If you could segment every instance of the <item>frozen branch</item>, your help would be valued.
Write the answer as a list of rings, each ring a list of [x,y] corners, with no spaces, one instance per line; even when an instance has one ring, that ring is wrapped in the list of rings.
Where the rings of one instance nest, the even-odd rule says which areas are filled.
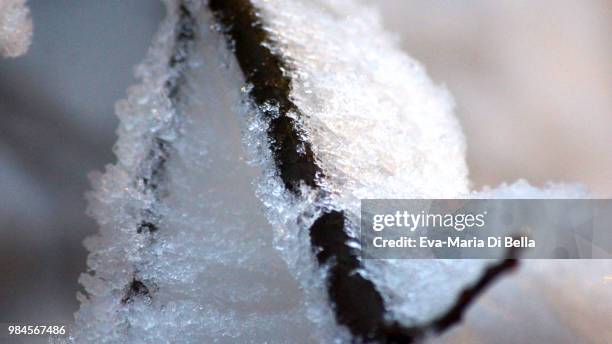
[[[128,99],[117,104],[120,123],[116,163],[92,178],[95,189],[90,196],[90,211],[101,226],[99,235],[87,239],[89,272],[80,278],[88,294],[79,296],[81,303],[71,341],[148,342],[204,342],[219,341],[292,342],[297,338],[327,342],[412,342],[432,333],[443,331],[459,320],[469,304],[498,277],[515,265],[513,258],[491,265],[481,261],[375,261],[362,259],[358,239],[359,199],[374,198],[457,197],[468,194],[463,137],[447,93],[433,85],[420,65],[405,55],[382,28],[374,11],[352,0],[281,0],[273,2],[254,0],[167,1],[168,14],[144,63],[136,71],[142,82],[128,91]]]
[[[249,0],[211,0],[209,6],[224,29],[247,82],[250,86],[249,97],[258,107],[266,109],[266,104],[274,104],[274,108],[261,112],[268,124],[267,135],[277,171],[286,189],[297,198],[308,197],[300,192],[300,186],[305,185],[316,191],[318,200],[330,199],[329,192],[325,188],[325,174],[315,159],[312,148],[314,143],[308,141],[299,123],[305,121],[303,112],[291,99],[292,76],[297,75],[288,73],[291,68],[290,62],[275,45],[275,41],[264,28],[265,19],[258,15],[258,8]],[[359,258],[359,251],[351,244],[350,229],[345,227],[349,221],[343,211],[331,210],[321,210],[309,229],[311,245],[319,264],[328,269],[327,290],[338,323],[347,327],[358,340],[394,343],[408,343],[433,330],[442,331],[460,319],[463,312],[479,293],[498,276],[515,264],[512,258],[487,269],[475,286],[462,292],[456,304],[437,320],[426,326],[405,326],[396,321],[390,321],[391,316],[379,291],[373,282],[357,272],[365,268]],[[341,209],[342,205],[321,205],[320,209],[331,208]]]

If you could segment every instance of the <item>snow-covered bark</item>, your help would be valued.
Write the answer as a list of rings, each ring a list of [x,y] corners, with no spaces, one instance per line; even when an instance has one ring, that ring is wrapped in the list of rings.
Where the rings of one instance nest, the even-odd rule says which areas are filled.
[[[26,53],[31,43],[32,32],[33,28],[29,10],[26,4],[26,0],[0,0],[0,54],[6,57],[16,57]]]

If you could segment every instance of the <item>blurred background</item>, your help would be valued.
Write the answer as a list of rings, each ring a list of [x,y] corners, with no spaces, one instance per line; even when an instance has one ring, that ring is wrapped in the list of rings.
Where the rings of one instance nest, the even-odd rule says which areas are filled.
[[[462,123],[468,144],[468,163],[475,188],[525,178],[535,185],[542,185],[547,181],[584,182],[596,196],[612,196],[612,179],[610,175],[612,162],[612,0],[570,0],[457,0],[382,0],[377,2],[381,5],[386,26],[398,35],[403,48],[412,56],[424,64],[433,80],[447,87],[455,97],[458,115]]]
[[[142,59],[164,11],[160,2],[152,0],[58,0],[54,1],[30,0],[35,29],[33,43],[27,56],[16,59],[0,59],[0,261],[0,322],[47,323],[69,323],[78,306],[75,296],[79,286],[76,279],[86,268],[86,252],[80,242],[97,230],[94,221],[85,215],[84,193],[89,189],[88,173],[115,161],[112,151],[117,123],[113,108],[114,102],[124,97],[125,89],[136,81],[132,76],[133,66]],[[399,43],[412,56],[423,63],[436,83],[445,85],[455,97],[458,114],[467,137],[470,173],[475,188],[524,178],[537,186],[548,181],[582,182],[597,196],[609,197],[612,192],[612,128],[612,2],[607,0],[574,1],[570,0],[379,0],[369,0],[381,7],[385,26],[397,35]],[[449,336],[451,342],[469,342],[470,338],[463,327]]]
[[[133,66],[142,60],[164,12],[161,2],[152,0],[116,0],[108,1],[86,0],[28,0],[36,30],[30,50],[25,56],[15,59],[0,59],[0,204],[0,323],[19,322],[26,324],[71,323],[77,307],[76,292],[80,289],[77,280],[80,273],[86,271],[86,251],[82,244],[83,239],[96,231],[96,223],[85,214],[86,205],[84,194],[90,187],[87,175],[94,170],[102,170],[106,164],[114,162],[112,147],[116,139],[114,132],[118,124],[114,111],[114,102],[124,97],[126,88],[137,81],[132,76]]]

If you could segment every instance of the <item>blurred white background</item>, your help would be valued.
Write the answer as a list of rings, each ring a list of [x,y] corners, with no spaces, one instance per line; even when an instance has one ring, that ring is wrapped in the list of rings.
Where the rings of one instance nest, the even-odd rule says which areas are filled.
[[[454,96],[457,104],[456,112],[461,120],[468,141],[468,162],[475,187],[524,178],[539,186],[548,181],[583,182],[596,196],[612,196],[612,67],[612,0],[498,0],[494,1],[482,0],[385,0],[376,1],[382,7],[386,25],[392,31],[399,33],[402,46],[408,53],[426,66],[430,75],[437,83],[446,85]]]
[[[30,0],[35,30],[31,51],[24,58],[0,60],[0,258],[0,323],[20,321],[27,323],[69,322],[77,308],[78,275],[86,268],[86,253],[80,242],[97,229],[95,223],[85,215],[84,193],[89,189],[86,174],[114,161],[111,149],[115,139],[114,131],[117,125],[112,103],[124,96],[126,87],[134,83],[132,67],[141,60],[163,14],[163,7],[155,0],[61,1]],[[612,2],[604,0],[497,0],[382,0],[377,2],[382,9],[385,27],[398,34],[398,39],[409,54],[424,64],[435,81],[446,86],[456,98],[457,110],[468,140],[468,161],[475,188],[525,178],[538,186],[548,181],[584,182],[596,196],[612,195],[612,151]],[[464,332],[451,340],[469,341]]]

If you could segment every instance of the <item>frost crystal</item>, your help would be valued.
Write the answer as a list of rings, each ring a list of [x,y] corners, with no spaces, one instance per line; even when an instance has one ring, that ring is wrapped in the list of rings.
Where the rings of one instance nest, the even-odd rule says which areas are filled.
[[[0,54],[6,57],[17,57],[26,53],[31,43],[31,39],[33,27],[29,10],[25,3],[27,0],[0,0]]]

